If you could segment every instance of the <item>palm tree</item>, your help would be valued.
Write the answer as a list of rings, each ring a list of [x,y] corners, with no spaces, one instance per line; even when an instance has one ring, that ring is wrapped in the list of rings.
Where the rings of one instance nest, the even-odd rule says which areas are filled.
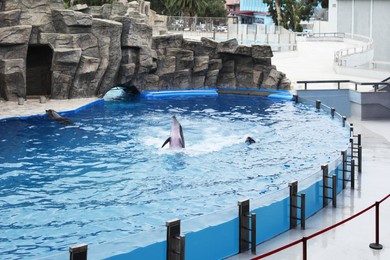
[[[208,3],[204,0],[166,0],[168,6],[173,9],[178,10],[182,13],[183,16],[195,16],[199,13],[203,12],[207,4]]]

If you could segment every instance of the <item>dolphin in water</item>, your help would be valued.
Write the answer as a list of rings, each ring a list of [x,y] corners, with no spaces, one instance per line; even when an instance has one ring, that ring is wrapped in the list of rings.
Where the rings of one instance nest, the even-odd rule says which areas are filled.
[[[54,119],[54,120],[63,124],[69,125],[73,125],[73,124],[70,120],[59,115],[55,110],[51,109],[47,110],[46,111],[46,112],[50,118]]]
[[[167,140],[163,143],[162,148],[169,142],[169,147],[172,148],[185,148],[185,144],[182,126],[181,126],[179,122],[174,115],[173,117],[172,115],[172,124],[171,128],[170,137],[166,139]]]

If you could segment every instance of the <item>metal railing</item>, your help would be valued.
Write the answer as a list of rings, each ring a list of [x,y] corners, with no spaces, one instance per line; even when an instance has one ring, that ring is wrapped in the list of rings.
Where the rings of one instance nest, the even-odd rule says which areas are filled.
[[[315,233],[308,236],[302,238],[293,242],[271,251],[255,257],[250,260],[258,260],[275,254],[286,249],[296,245],[302,243],[302,255],[303,260],[308,260],[307,251],[307,241],[320,235],[331,230],[336,228],[341,225],[346,223],[355,218],[365,213],[375,207],[376,211],[375,216],[375,242],[368,245],[370,248],[378,250],[382,249],[384,247],[380,244],[379,227],[379,205],[389,198],[390,194],[381,200],[376,202],[370,206],[346,219],[328,227]]]
[[[199,39],[202,37],[210,38],[220,42],[235,38],[239,43],[244,45],[265,44],[270,45],[274,51],[296,50],[297,44],[296,34],[278,26],[273,25],[255,24],[241,24],[238,17],[195,17],[173,16],[168,16],[161,20],[158,25],[154,25],[153,30],[156,34],[160,34],[163,32],[169,34],[175,34],[180,33],[186,38],[195,39]]]
[[[355,91],[358,91],[358,86],[372,86],[375,92],[376,92],[381,89],[379,88],[382,87],[386,87],[390,86],[390,82],[388,82],[389,78],[386,79],[380,82],[359,82],[351,80],[305,80],[297,81],[297,84],[304,84],[304,89],[307,90],[308,88],[308,84],[320,84],[333,83],[337,84],[337,89],[342,89],[341,86],[342,83],[347,83],[352,84],[356,87],[354,87]]]
[[[373,52],[373,39],[360,35],[345,33],[344,38],[358,41],[362,43],[362,45],[358,47],[353,47],[339,50],[334,53],[334,64],[338,66],[351,66],[348,62],[348,61],[347,57],[351,57],[350,56],[364,53]],[[374,58],[370,56],[368,60],[361,60],[360,62],[361,64],[368,63]],[[356,66],[356,64],[353,64],[352,66]]]

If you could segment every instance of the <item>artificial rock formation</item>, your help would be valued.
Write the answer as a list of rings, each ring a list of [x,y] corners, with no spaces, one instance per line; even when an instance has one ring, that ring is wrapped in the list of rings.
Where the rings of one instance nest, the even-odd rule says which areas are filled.
[[[85,5],[77,5],[65,10],[62,0],[36,0],[32,1],[12,0],[3,0],[0,4],[0,96],[6,100],[14,100],[20,97],[39,95],[49,96],[54,99],[82,98],[87,97],[102,96],[113,87],[119,85],[136,88],[140,91],[156,89],[224,87],[229,88],[261,88],[288,89],[290,85],[288,79],[271,64],[272,52],[270,46],[239,46],[235,39],[220,43],[203,37],[200,41],[183,39],[183,35],[152,35],[161,33],[152,25],[165,20],[150,10],[150,3],[143,0],[128,2],[124,0],[98,7],[89,7]]]

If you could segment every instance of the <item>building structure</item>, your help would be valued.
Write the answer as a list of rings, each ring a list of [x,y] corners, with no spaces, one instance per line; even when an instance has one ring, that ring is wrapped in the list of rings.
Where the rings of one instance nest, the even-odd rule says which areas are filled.
[[[263,2],[263,0],[226,0],[226,4],[229,15],[238,16],[240,24],[256,24],[273,25],[272,18],[268,12],[268,5]]]
[[[228,15],[234,15],[235,10],[236,11],[239,11],[240,9],[240,0],[226,0],[226,9],[228,13]]]

